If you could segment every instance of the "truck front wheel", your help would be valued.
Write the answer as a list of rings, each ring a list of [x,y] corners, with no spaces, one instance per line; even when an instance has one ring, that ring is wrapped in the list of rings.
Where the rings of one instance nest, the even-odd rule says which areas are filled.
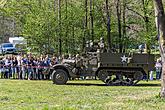
[[[68,81],[68,76],[67,72],[62,69],[58,69],[54,70],[52,75],[53,83],[58,85],[62,85],[67,83],[66,82]]]

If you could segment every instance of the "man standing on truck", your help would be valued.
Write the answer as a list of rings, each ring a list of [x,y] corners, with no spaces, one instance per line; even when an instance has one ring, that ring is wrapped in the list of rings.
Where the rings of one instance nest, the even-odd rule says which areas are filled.
[[[144,47],[145,49],[144,44],[140,44],[142,45],[139,45],[139,49],[140,53],[143,53],[144,51]]]

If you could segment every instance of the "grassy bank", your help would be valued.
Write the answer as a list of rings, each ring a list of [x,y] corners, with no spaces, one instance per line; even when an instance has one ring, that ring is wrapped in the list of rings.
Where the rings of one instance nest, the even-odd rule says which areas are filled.
[[[160,81],[141,82],[138,86],[127,87],[123,86],[117,86],[109,87],[111,86],[106,86],[100,81],[70,81],[68,85],[63,86],[53,85],[51,81],[32,81],[12,80],[4,80],[0,79],[0,109],[4,110],[7,109],[13,109],[17,110],[21,109],[26,110],[48,110],[48,109],[52,110],[56,109],[71,110],[77,110],[81,109],[88,110],[92,109],[93,110],[165,110],[165,100],[160,99],[158,96],[160,89]]]

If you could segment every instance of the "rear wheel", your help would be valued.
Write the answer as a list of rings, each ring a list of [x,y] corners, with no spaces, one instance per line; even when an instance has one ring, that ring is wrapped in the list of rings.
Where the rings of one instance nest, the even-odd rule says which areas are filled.
[[[107,70],[105,69],[103,69],[99,71],[97,75],[99,79],[103,81],[103,82],[107,82],[105,81],[107,80],[109,75]]]
[[[62,69],[58,69],[54,70],[52,75],[53,83],[58,85],[62,85],[67,83],[66,82],[68,81],[68,76],[67,72]]]

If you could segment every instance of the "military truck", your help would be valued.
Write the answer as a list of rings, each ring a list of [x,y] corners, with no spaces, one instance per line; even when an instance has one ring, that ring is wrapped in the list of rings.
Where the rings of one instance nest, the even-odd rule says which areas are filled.
[[[135,85],[146,76],[148,78],[149,71],[153,70],[154,68],[154,55],[145,53],[120,53],[101,51],[101,48],[96,46],[97,47],[91,46],[93,47],[86,47],[85,52],[84,54],[80,55],[76,55],[76,59],[64,59],[62,63],[53,66],[52,77],[53,83],[55,84],[62,85],[67,83],[68,79],[73,78],[78,78],[84,76],[84,77],[89,76],[96,76],[106,84],[109,85]]]

